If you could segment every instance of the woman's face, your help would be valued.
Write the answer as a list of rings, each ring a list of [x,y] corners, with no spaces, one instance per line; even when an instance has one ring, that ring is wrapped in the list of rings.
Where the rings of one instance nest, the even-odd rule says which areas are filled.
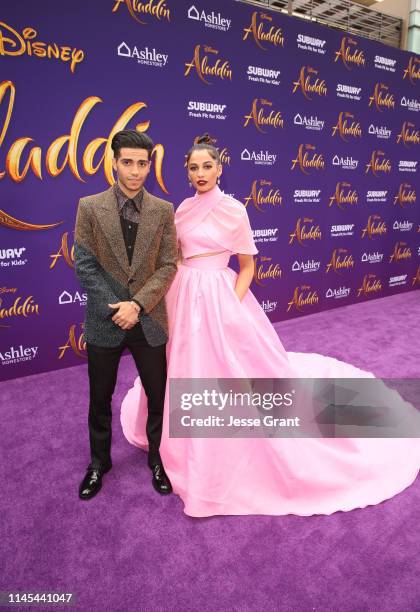
[[[215,187],[218,178],[222,172],[222,167],[210,154],[208,150],[202,149],[204,150],[197,150],[192,153],[188,163],[188,176],[191,183],[198,193],[204,193]]]

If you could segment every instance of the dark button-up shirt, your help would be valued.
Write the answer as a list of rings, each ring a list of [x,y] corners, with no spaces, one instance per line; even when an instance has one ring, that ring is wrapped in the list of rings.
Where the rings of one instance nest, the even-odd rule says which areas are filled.
[[[123,236],[129,265],[131,265],[140,216],[141,206],[143,198],[143,191],[140,191],[132,200],[122,191],[117,183],[115,183],[114,187]]]

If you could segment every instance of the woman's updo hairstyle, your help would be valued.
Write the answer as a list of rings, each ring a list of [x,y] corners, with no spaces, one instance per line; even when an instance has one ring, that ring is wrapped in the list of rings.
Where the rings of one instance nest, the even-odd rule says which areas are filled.
[[[195,138],[193,146],[189,149],[186,158],[187,165],[193,152],[197,151],[204,150],[208,151],[211,157],[219,164],[221,164],[221,160],[220,155],[218,149],[214,145],[215,140],[207,133]]]

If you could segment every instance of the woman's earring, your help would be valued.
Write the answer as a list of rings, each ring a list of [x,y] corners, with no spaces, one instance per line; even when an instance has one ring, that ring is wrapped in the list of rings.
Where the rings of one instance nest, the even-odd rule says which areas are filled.
[[[217,182],[218,185],[220,185],[220,177],[218,177]]]
[[[189,187],[192,188],[192,184],[190,180],[189,183]]]

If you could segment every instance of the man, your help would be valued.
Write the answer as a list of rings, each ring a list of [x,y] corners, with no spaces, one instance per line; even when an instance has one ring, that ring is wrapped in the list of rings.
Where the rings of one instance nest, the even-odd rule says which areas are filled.
[[[115,134],[111,144],[114,153],[113,167],[117,174],[117,183],[105,192],[83,198],[79,202],[75,233],[75,267],[77,275],[88,296],[85,329],[90,389],[89,430],[91,461],[79,489],[79,497],[84,500],[92,498],[101,488],[103,475],[111,469],[111,403],[116,381],[119,362],[125,347],[131,352],[148,399],[148,416],[146,429],[149,445],[148,464],[152,471],[153,486],[160,494],[168,494],[173,490],[162,465],[159,451],[166,380],[166,366],[167,318],[164,297],[176,273],[176,235],[171,204],[148,193],[143,186],[150,171],[153,143],[149,137],[134,130],[124,130]]]

